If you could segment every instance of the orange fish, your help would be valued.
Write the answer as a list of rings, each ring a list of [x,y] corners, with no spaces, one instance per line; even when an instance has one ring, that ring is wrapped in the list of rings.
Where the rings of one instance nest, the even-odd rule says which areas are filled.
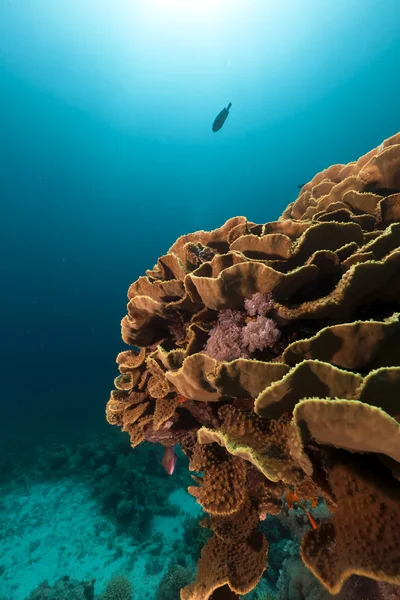
[[[295,502],[299,502],[299,499],[297,495],[288,488],[285,495],[286,497],[286,501],[290,510],[291,509],[293,508],[293,503]]]
[[[187,401],[187,397],[186,397],[181,394],[177,394],[176,397],[177,401],[180,403],[186,402]]]
[[[318,527],[317,523],[316,522],[313,517],[312,517],[308,511],[306,511],[306,513],[313,528],[313,529],[317,529]]]
[[[294,502],[297,502],[302,509],[304,509],[311,524],[314,529],[319,528],[316,522],[309,512],[306,510],[304,505],[300,498],[293,492],[288,488],[285,493],[286,501],[289,509],[293,509]],[[312,507],[316,507],[319,499],[312,499]]]

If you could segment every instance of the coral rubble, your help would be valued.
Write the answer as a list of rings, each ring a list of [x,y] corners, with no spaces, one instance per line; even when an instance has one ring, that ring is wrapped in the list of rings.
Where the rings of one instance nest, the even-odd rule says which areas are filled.
[[[268,515],[281,511],[283,491],[289,490],[305,499],[324,499],[333,517],[323,522],[313,520],[301,543],[301,559],[329,592],[337,594],[352,575],[361,575],[389,584],[400,584],[400,134],[396,134],[355,162],[335,165],[316,175],[276,222],[257,224],[236,216],[214,231],[199,231],[180,237],[163,257],[128,289],[128,313],[122,320],[122,339],[133,348],[118,354],[119,375],[107,406],[107,420],[128,432],[133,448],[145,440],[168,447],[178,444],[187,455],[195,484],[188,489],[210,515],[202,524],[213,532],[203,548],[196,580],[181,591],[182,600],[234,597],[254,589],[267,565],[268,542],[258,525]]]

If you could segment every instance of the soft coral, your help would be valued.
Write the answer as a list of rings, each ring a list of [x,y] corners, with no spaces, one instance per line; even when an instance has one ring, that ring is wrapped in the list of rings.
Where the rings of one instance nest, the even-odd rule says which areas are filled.
[[[273,347],[279,338],[280,336],[280,332],[273,320],[259,315],[256,320],[248,322],[242,330],[242,346],[252,353],[256,350],[262,350],[268,347]]]
[[[227,309],[220,311],[217,323],[210,333],[204,350],[217,361],[230,361],[242,357],[247,357],[253,352],[274,346],[280,336],[280,332],[274,320],[264,317],[265,313],[273,306],[272,296],[256,292],[251,298],[245,300],[244,304],[248,315],[243,311]]]
[[[216,325],[210,332],[208,340],[205,347],[206,352],[218,361],[231,361],[247,354],[243,346],[242,337],[242,332],[243,314],[239,311],[228,309],[220,312],[218,316],[218,321]]]

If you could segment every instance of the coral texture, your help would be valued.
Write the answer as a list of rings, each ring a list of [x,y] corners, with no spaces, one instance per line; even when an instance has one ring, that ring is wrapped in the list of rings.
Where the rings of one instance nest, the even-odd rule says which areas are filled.
[[[73,579],[68,576],[64,576],[56,581],[52,587],[45,579],[36,589],[32,591],[27,600],[94,600],[94,584],[95,580],[82,582]]]
[[[174,564],[170,564],[161,581],[156,594],[156,600],[172,600],[175,598],[179,598],[179,590],[192,581],[193,575],[191,570],[178,564],[172,563]]]
[[[132,600],[133,594],[133,590],[132,585],[127,577],[123,575],[115,575],[108,583],[105,591],[103,596],[103,600]]]
[[[278,514],[284,490],[314,502],[317,497],[324,499],[334,516],[325,522],[311,518],[301,545],[302,560],[329,593],[338,593],[347,579],[357,574],[388,584],[400,584],[400,226],[400,133],[352,163],[335,165],[316,175],[276,222],[257,224],[236,216],[214,231],[199,231],[180,237],[163,257],[128,289],[128,313],[122,320],[122,339],[133,348],[118,354],[119,375],[107,406],[107,420],[128,432],[133,447],[146,440],[168,446],[179,444],[187,455],[195,484],[188,489],[210,515],[205,525],[214,533],[202,550],[197,579],[181,591],[182,600],[205,600],[247,593],[256,585],[266,567],[267,541],[257,525],[269,514]]]

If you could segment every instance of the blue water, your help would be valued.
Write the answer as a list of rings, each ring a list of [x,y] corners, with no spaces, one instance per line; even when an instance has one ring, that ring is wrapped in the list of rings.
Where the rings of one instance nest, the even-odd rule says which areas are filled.
[[[0,431],[2,438],[39,439],[48,434],[65,437],[105,430],[104,409],[116,373],[115,357],[122,348],[119,323],[125,313],[127,287],[169,249],[178,236],[195,230],[216,228],[232,215],[244,215],[256,222],[274,221],[297,195],[299,185],[330,164],[354,160],[400,129],[399,39],[400,3],[396,0],[280,0],[241,0],[201,5],[164,0],[98,1],[58,0],[0,1],[0,228],[1,408]],[[232,101],[229,117],[218,134],[210,131],[215,115]]]
[[[145,1],[135,0],[130,14],[124,2],[58,2],[13,3],[3,0],[0,11],[1,167],[0,190],[2,201],[1,237],[2,321],[1,369],[4,407],[2,425],[8,432],[27,427],[60,427],[60,420],[90,423],[102,421],[102,407],[115,372],[113,359],[120,348],[119,321],[125,311],[125,295],[129,284],[155,263],[181,233],[217,227],[234,214],[244,214],[256,223],[275,219],[297,194],[297,186],[331,163],[353,160],[398,130],[400,90],[397,74],[400,56],[398,29],[400,6],[396,0],[351,0],[332,2],[271,2],[233,3],[214,22],[196,13],[197,24],[175,7],[175,15],[154,6],[153,18],[144,10]],[[215,135],[210,129],[215,115],[230,101],[234,104],[223,129]]]

